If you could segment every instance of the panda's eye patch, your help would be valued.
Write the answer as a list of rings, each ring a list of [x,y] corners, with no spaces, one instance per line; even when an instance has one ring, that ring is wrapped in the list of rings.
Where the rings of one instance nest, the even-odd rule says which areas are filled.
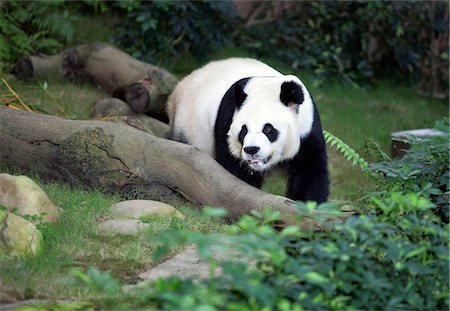
[[[268,123],[264,124],[263,133],[266,135],[270,142],[273,142],[277,140],[278,136],[278,130],[275,129],[272,124]]]
[[[246,126],[247,125],[243,125],[240,132],[239,131],[238,139],[241,144],[243,144],[243,141],[248,132],[248,130]]]

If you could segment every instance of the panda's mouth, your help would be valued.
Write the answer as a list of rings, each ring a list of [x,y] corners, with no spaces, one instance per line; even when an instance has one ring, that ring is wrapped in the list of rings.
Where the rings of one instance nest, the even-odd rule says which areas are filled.
[[[266,158],[262,158],[252,157],[248,159],[246,159],[247,164],[253,169],[256,170],[260,170],[264,169],[264,166],[271,160],[272,156],[271,155]]]

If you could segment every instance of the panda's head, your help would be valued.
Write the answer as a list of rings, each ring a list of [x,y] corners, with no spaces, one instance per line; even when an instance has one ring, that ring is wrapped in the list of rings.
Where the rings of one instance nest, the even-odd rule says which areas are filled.
[[[297,77],[291,75],[287,76],[267,77],[258,77],[250,78],[243,88],[235,83],[236,110],[228,134],[228,147],[232,155],[248,166],[252,171],[264,171],[285,160],[291,159],[298,153],[300,146],[300,138],[307,136],[311,130],[314,117],[314,108],[312,99],[306,87]]]

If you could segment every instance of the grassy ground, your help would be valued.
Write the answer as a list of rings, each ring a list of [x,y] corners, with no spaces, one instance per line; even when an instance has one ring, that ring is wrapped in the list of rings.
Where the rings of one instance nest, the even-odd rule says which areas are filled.
[[[116,235],[106,234],[97,229],[98,223],[110,218],[109,207],[122,199],[118,197],[105,194],[97,190],[87,190],[82,188],[61,183],[46,181],[36,174],[31,172],[23,172],[0,165],[0,172],[18,175],[25,173],[40,185],[54,204],[61,208],[61,217],[58,225],[41,227],[44,239],[45,250],[35,257],[20,260],[13,258],[0,258],[0,305],[5,302],[10,302],[32,298],[87,299],[93,294],[88,292],[85,287],[79,287],[71,277],[71,271],[76,268],[84,269],[90,266],[94,266],[103,271],[109,271],[113,275],[120,278],[127,283],[133,283],[137,274],[146,270],[151,266],[155,264],[152,260],[152,255],[159,244],[158,235],[167,230],[176,228],[196,231],[206,234],[213,231],[220,231],[222,224],[203,215],[191,207],[183,206],[177,208],[185,215],[184,219],[173,217],[143,220],[151,225],[147,231],[141,232],[138,236]],[[181,248],[174,248],[171,253],[176,253]]]
[[[214,222],[190,209],[181,209],[187,216],[185,220],[162,219],[152,223],[152,229],[135,238],[127,236],[106,236],[96,230],[96,223],[109,217],[108,207],[119,201],[119,197],[58,183],[45,181],[35,174],[30,174],[47,192],[52,201],[64,210],[59,226],[44,229],[45,251],[37,257],[24,260],[0,258],[0,302],[35,297],[68,298],[86,299],[92,294],[68,282],[71,269],[95,266],[103,270],[108,270],[127,281],[133,281],[132,277],[152,264],[151,255],[157,245],[155,240],[161,232],[171,228],[188,228],[206,233],[220,229],[222,224]],[[381,81],[370,90],[360,90],[337,84],[315,85],[313,76],[293,71],[309,85],[321,114],[323,127],[346,142],[364,156],[368,155],[365,144],[368,139],[376,141],[387,152],[390,147],[389,135],[392,131],[433,126],[435,120],[448,115],[448,102],[430,100],[417,95],[413,87],[404,86],[394,81]],[[8,83],[24,101],[50,114],[73,119],[89,119],[91,106],[98,100],[107,96],[104,92],[88,84],[73,84],[49,78],[45,81],[19,81],[9,75],[4,75]],[[329,148],[329,165],[332,184],[331,200],[356,200],[374,187],[364,174],[344,160],[338,152]],[[181,77],[202,64],[185,55],[165,66]],[[283,195],[285,187],[283,175],[275,170],[264,186],[264,190]],[[110,36],[112,30],[104,26],[100,35],[96,36],[89,31],[83,31],[84,37],[77,38],[76,43],[105,40]],[[225,58],[231,56],[247,56],[246,52],[238,49],[228,48],[212,54],[211,59]],[[0,89],[0,99],[13,97],[2,83]],[[88,20],[81,18],[77,21],[79,28],[91,29]],[[21,173],[6,167],[0,167],[0,172]],[[280,66],[283,72],[290,73],[289,68]],[[106,17],[103,22],[109,23]]]

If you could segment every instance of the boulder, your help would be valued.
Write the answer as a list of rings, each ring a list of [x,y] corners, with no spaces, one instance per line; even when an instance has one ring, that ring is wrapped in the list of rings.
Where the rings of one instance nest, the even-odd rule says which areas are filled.
[[[172,206],[161,202],[149,200],[131,200],[127,201],[123,201],[116,204],[111,207],[112,216],[116,219],[140,219],[143,217],[156,215],[157,216],[167,216],[174,215],[178,217],[183,218],[184,216]]]
[[[43,244],[43,239],[40,231],[36,227],[36,226],[29,221],[21,217],[6,211],[0,210],[0,254],[6,255],[17,256],[35,255],[41,251]]]
[[[107,98],[98,101],[93,107],[91,113],[92,118],[106,118],[116,116],[131,116],[136,114],[130,107],[127,103],[119,99],[115,98]]]
[[[100,230],[106,233],[113,234],[136,235],[141,231],[148,228],[148,224],[140,222],[139,220],[133,219],[111,219],[105,221],[98,226]]]
[[[0,174],[0,204],[6,207],[7,211],[13,212],[19,215],[36,215],[42,218],[42,222],[57,222],[59,219],[59,215],[57,207],[52,203],[44,191],[32,180],[26,176],[15,176],[8,174]]]
[[[126,292],[152,285],[149,285],[159,278],[174,277],[200,279],[207,279],[215,275],[215,276],[222,275],[223,272],[220,266],[213,270],[210,262],[200,256],[196,245],[188,245],[184,250],[172,257],[154,267],[152,267],[147,271],[141,273],[137,276],[138,284],[126,285],[122,288]],[[248,269],[254,269],[256,266],[256,262],[247,258],[237,250],[226,248],[221,248],[220,246],[211,248],[211,255],[214,260],[232,262],[245,264]]]
[[[193,245],[189,245],[186,249],[155,267],[138,275],[139,280],[156,280],[157,278],[164,277],[177,276],[183,278],[195,277],[196,278],[206,279],[210,276],[211,270],[210,265],[198,255],[197,248]]]
[[[445,133],[436,129],[414,129],[412,130],[407,130],[395,132],[391,133],[391,153],[393,157],[403,157],[406,153],[406,152],[411,146],[410,142],[412,137],[420,139],[438,136],[445,136]]]

